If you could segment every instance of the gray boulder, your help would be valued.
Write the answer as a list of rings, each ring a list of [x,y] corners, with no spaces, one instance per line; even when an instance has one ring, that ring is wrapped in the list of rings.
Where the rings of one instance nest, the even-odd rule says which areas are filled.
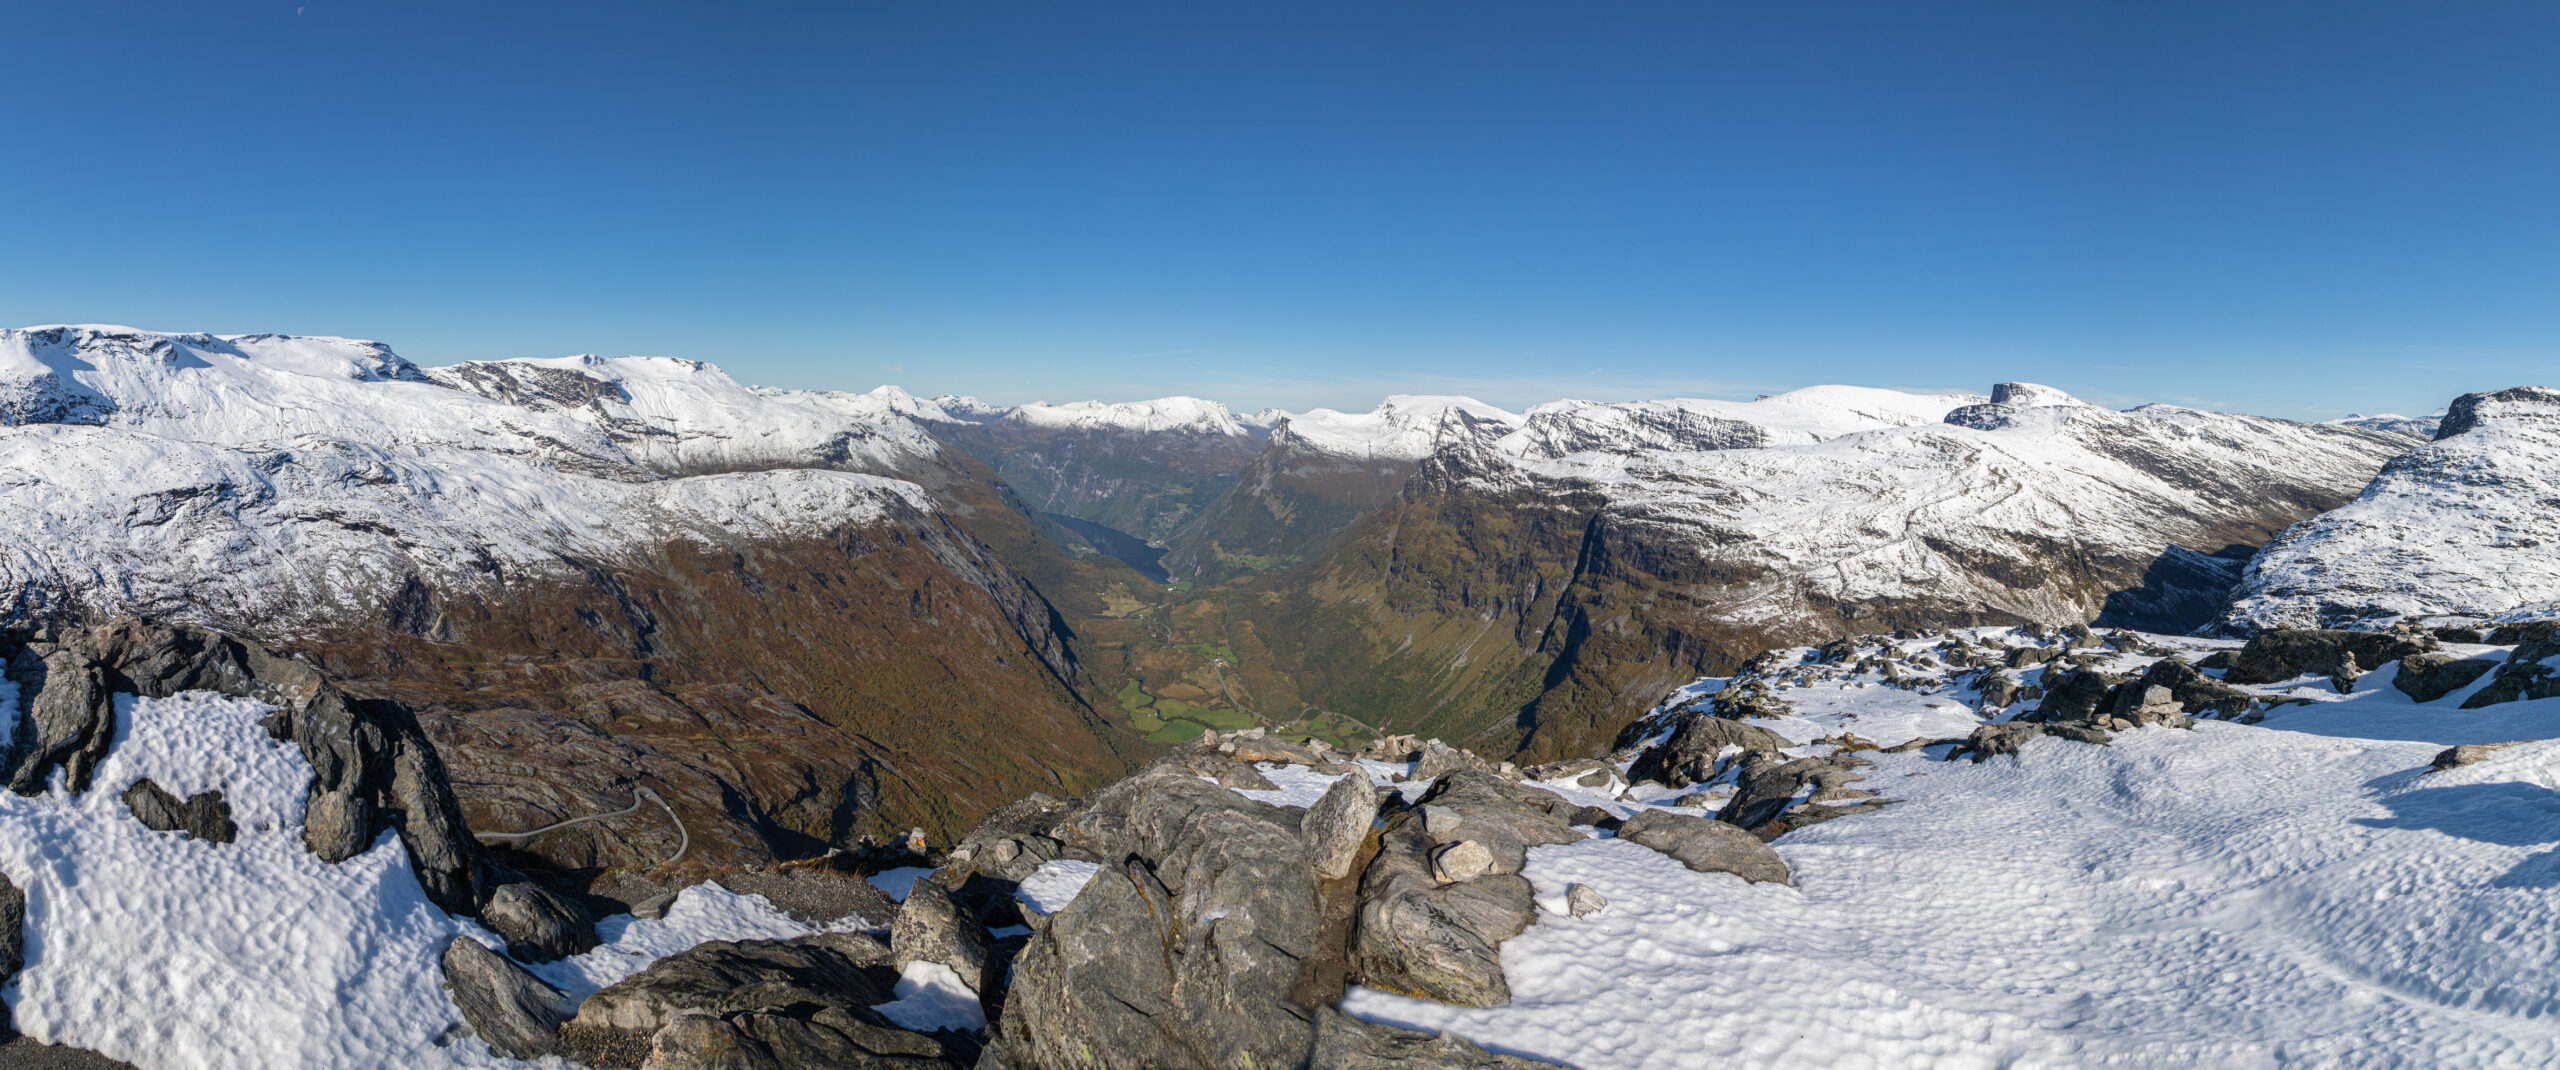
[[[2498,662],[2489,658],[2462,658],[2447,653],[2438,652],[2412,655],[2402,659],[2392,685],[2416,702],[2423,703],[2435,701],[2474,682],[2497,667]]]
[[[892,1001],[898,972],[890,966],[890,950],[871,937],[858,934],[830,933],[786,940],[709,942],[665,958],[586,998],[578,1008],[575,1025],[651,1036],[681,1014],[696,1012],[718,1015],[799,1004],[869,1007]]]
[[[1489,1053],[1464,1038],[1446,1034],[1436,1036],[1396,1027],[1359,1021],[1329,1006],[1316,1011],[1313,1053],[1306,1065],[1321,1070],[1554,1070],[1554,1065]]]
[[[721,1014],[694,1012],[680,1014],[651,1038],[649,1056],[642,1070],[960,1070],[975,1064],[973,1046],[954,1034],[927,1035],[905,1030],[866,1007],[800,1004]]]
[[[552,961],[592,949],[600,942],[595,932],[593,919],[583,905],[539,886],[523,881],[497,887],[484,907],[480,920],[493,932],[507,940],[509,956],[524,962]]]
[[[936,962],[952,969],[972,991],[984,993],[995,964],[995,948],[987,929],[972,914],[964,910],[951,893],[934,880],[921,880],[914,882],[893,923],[891,937],[892,967],[902,971],[915,962]]]
[[[132,784],[120,798],[145,827],[164,832],[179,832],[189,837],[214,843],[232,843],[237,831],[221,791],[199,792],[182,801],[146,778]]]
[[[1587,884],[1573,883],[1568,885],[1567,898],[1568,909],[1573,917],[1580,918],[1595,915],[1606,909],[1607,901],[1603,895]]]
[[[1367,843],[1382,799],[1365,774],[1351,774],[1338,779],[1301,819],[1300,828],[1310,868],[1319,882],[1346,878]]]
[[[499,1051],[516,1059],[536,1059],[558,1050],[558,1032],[567,1015],[566,995],[469,936],[457,936],[448,942],[440,958],[445,988],[475,1033]]]
[[[1007,1061],[1057,1070],[1103,1066],[1293,1066],[1302,1064],[1312,1033],[1305,1013],[1289,998],[1303,966],[1316,949],[1317,893],[1295,814],[1241,796],[1160,765],[1101,790],[1056,832],[1068,850],[1110,861],[1074,901],[1051,917],[1016,959],[1001,1020]]]
[[[1790,883],[1789,868],[1771,847],[1732,823],[1660,810],[1646,810],[1627,819],[1616,832],[1619,839],[1654,849],[1679,861],[1692,871],[1731,873],[1751,882]]]

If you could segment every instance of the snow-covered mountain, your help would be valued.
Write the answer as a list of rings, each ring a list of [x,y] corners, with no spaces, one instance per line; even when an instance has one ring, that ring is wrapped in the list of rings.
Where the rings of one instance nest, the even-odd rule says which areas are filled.
[[[988,541],[1015,534],[990,476],[928,435],[900,396],[753,389],[700,362],[640,357],[479,362],[423,371],[378,343],[334,338],[168,334],[97,325],[0,330],[0,621],[15,625],[135,618],[206,626],[294,649],[426,710],[475,820],[506,828],[574,815],[610,799],[618,778],[648,775],[686,816],[709,857],[769,858],[777,835],[842,837],[853,823],[932,823],[975,787],[952,784],[946,771],[990,731],[1029,743],[1027,751],[964,759],[1025,787],[1119,768],[1069,693],[1077,668],[1043,598]],[[553,845],[581,865],[645,857],[646,850],[608,838],[573,837]],[[648,718],[601,713],[594,688],[621,688],[613,702],[656,711]]]
[[[2442,410],[2432,414],[2414,417],[2395,414],[2354,414],[2329,422],[2398,432],[2432,439],[2446,413]]]
[[[2560,615],[2560,389],[2522,387],[2463,396],[2449,407],[2434,440],[2391,461],[2355,500],[2286,531],[2258,555],[2233,599],[2223,627],[2243,631],[2269,627],[2374,625],[2407,616],[2540,617]]]
[[[1914,395],[1821,388],[1745,404],[1564,405],[1535,410],[1520,431],[1435,452],[1401,494],[1297,574],[1261,622],[1274,649],[1321,642],[1326,662],[1306,675],[1343,681],[1345,691],[1310,694],[1310,703],[1359,701],[1354,717],[1452,736],[1528,730],[1533,754],[1566,754],[1606,731],[1691,670],[1723,667],[1766,646],[1897,627],[2087,621],[2111,609],[2213,606],[2224,589],[2185,591],[2180,584],[2229,582],[2229,572],[2196,565],[2224,547],[2257,545],[2293,523],[2344,501],[2414,438],[2360,427],[2308,424],[2159,405],[2115,412],[2033,384],[2002,384],[1989,395]]]
[[[710,544],[814,534],[889,518],[930,516],[934,507],[914,484],[877,475],[933,458],[941,447],[920,427],[859,395],[752,390],[700,362],[645,357],[486,362],[424,372],[377,343],[345,339],[152,333],[117,327],[66,326],[0,331],[0,391],[10,423],[0,434],[0,502],[15,551],[0,561],[0,590],[11,615],[138,616],[291,635],[317,623],[372,619],[406,585],[487,596],[512,583],[574,574],[570,559],[618,559],[680,539]]]

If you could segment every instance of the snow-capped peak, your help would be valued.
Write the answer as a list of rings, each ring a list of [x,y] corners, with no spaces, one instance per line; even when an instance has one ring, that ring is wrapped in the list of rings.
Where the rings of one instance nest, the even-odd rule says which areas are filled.
[[[1188,396],[1175,396],[1144,401],[1111,403],[1094,400],[1053,405],[1045,402],[1034,402],[1012,408],[1003,419],[1031,426],[1085,430],[1117,430],[1144,433],[1173,432],[1250,437],[1250,431],[1221,403]]]
[[[1283,416],[1274,427],[1273,440],[1288,442],[1325,453],[1361,459],[1375,458],[1420,461],[1452,441],[1490,441],[1520,425],[1521,416],[1464,396],[1393,395],[1369,413],[1348,413],[1322,408]]]
[[[1532,407],[1521,429],[1502,441],[1501,448],[1520,456],[1554,458],[1582,452],[1628,453],[1653,450],[1693,451],[1810,443],[1857,432],[1940,422],[1952,409],[1983,400],[1977,394],[1921,394],[1887,389],[1826,385],[1759,397],[1749,402],[1696,399],[1672,399],[1619,403],[1563,400]]]

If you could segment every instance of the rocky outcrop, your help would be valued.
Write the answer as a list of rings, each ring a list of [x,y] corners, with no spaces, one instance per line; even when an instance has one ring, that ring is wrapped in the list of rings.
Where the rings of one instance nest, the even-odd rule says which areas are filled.
[[[534,1059],[553,1054],[559,1047],[558,1032],[568,1013],[566,994],[531,975],[513,962],[469,936],[455,936],[439,958],[445,986],[473,1032],[503,1054],[519,1059]]]
[[[1765,728],[1711,715],[1700,715],[1687,718],[1663,742],[1644,751],[1627,772],[1629,779],[1636,781],[1653,780],[1673,788],[1709,781],[1717,775],[1724,751],[1729,748],[1775,753],[1793,745],[1784,737]]]
[[[973,911],[967,910],[940,882],[929,879],[915,881],[902,904],[891,929],[892,966],[902,972],[917,962],[937,963],[951,969],[972,991],[991,997],[991,987],[999,979],[994,947],[987,928]]]
[[[2270,684],[2307,675],[2330,675],[2337,671],[2344,658],[2352,657],[2357,665],[2370,667],[2435,650],[2438,644],[2432,636],[2424,634],[2333,629],[2272,629],[2253,635],[2223,679],[2234,684]]]
[[[0,638],[26,716],[8,780],[12,790],[33,795],[58,768],[74,790],[84,790],[113,736],[109,696],[120,692],[161,699],[186,691],[205,690],[274,704],[269,732],[294,742],[315,771],[302,834],[307,846],[325,862],[341,862],[371,847],[384,832],[396,830],[429,897],[452,912],[477,913],[483,900],[485,863],[471,842],[439,757],[407,709],[395,703],[354,698],[315,668],[236,639],[200,629],[120,622],[90,628],[37,630]],[[228,820],[218,796],[178,801],[156,787],[138,787],[125,800],[145,822],[221,842]]]
[[[1468,1006],[1496,1006],[1511,998],[1499,964],[1499,945],[1526,928],[1537,916],[1533,889],[1521,873],[1529,846],[1579,842],[1582,836],[1570,826],[1575,808],[1551,793],[1474,772],[1458,772],[1440,781],[1414,808],[1395,815],[1381,836],[1379,851],[1361,880],[1359,909],[1349,949],[1353,971],[1364,984],[1419,997]],[[1465,874],[1451,872],[1449,855],[1470,846],[1478,857]]]
[[[2464,701],[2463,708],[2478,708],[2514,701],[2560,697],[2560,636],[2547,635],[2518,644],[2505,663],[2498,666],[2490,682]]]
[[[1159,764],[1098,792],[1057,830],[1067,849],[1104,861],[1104,868],[1071,904],[1051,916],[1014,963],[1002,1024],[1007,1063],[1048,1068],[1172,1066],[1292,1066],[1303,1060],[1312,1034],[1306,1011],[1293,1007],[1289,997],[1318,929],[1316,891],[1294,814],[1237,796],[1172,764]]]

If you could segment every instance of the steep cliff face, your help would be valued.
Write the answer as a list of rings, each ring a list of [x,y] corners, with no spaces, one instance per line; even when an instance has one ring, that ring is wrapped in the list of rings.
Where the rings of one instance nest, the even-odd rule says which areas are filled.
[[[2254,559],[2222,622],[2225,629],[2243,633],[2271,627],[2372,627],[2402,618],[2437,615],[2528,618],[2560,615],[2560,391],[2536,386],[2462,396],[2450,405],[2433,440],[2392,460],[2353,501],[2289,529]]]
[[[211,627],[309,654],[337,669],[350,688],[408,700],[442,741],[476,825],[512,830],[624,806],[633,782],[655,786],[672,801],[701,850],[743,861],[810,850],[859,830],[954,827],[978,801],[1099,781],[1126,765],[1089,707],[1061,617],[1035,584],[1054,580],[1071,601],[1091,601],[1080,573],[983,467],[946,449],[877,396],[754,390],[696,362],[643,358],[494,362],[421,372],[376,343],[266,336],[159,335],[114,327],[0,332],[0,393],[23,400],[0,435],[0,501],[16,552],[0,563],[0,595],[13,621],[75,623],[125,616]],[[536,843],[558,861],[607,864],[663,857],[675,831],[582,829]]]
[[[1588,450],[1557,454],[1543,444],[1585,441],[1554,431],[1434,454],[1399,498],[1362,521],[1329,555],[1234,598],[1312,700],[1386,727],[1425,731],[1539,759],[1591,749],[1690,674],[1726,670],[1759,649],[1897,628],[2091,620],[2114,593],[2141,588],[2152,565],[2175,547],[2256,545],[2291,523],[2344,500],[2407,438],[2364,428],[2312,425],[2159,406],[2114,413],[2046,389],[2010,384],[1991,399],[1939,396],[1941,423],[1897,423],[1791,445],[1681,450]]]

